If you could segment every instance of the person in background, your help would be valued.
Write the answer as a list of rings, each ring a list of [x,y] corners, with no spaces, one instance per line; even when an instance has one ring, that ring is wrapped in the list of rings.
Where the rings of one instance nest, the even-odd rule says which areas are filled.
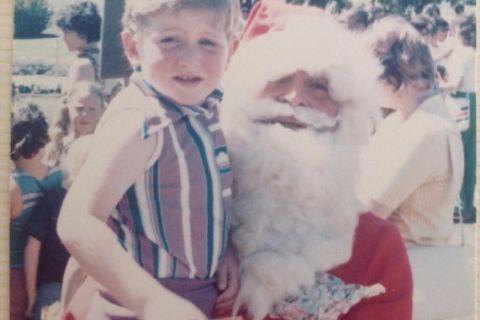
[[[24,269],[25,265],[24,254],[27,241],[27,234],[23,228],[34,213],[34,208],[45,192],[56,189],[61,187],[63,177],[62,173],[58,168],[45,166],[42,162],[44,147],[49,142],[48,125],[43,114],[35,103],[28,102],[20,106],[14,108],[12,114],[11,141],[11,150],[10,157],[14,165],[14,169],[10,176],[10,201],[11,205],[10,218],[10,320],[24,319],[31,316],[34,300],[27,296],[27,292]]]
[[[458,4],[454,7],[455,15],[455,16],[451,22],[451,26],[450,31],[451,36],[456,36],[459,27],[461,22],[465,19],[466,16],[465,11],[465,6],[462,4]]]
[[[78,314],[71,312],[75,307],[75,296],[67,313],[68,318],[81,319],[83,314],[92,319],[190,319],[208,319],[216,306],[229,305],[236,291],[236,279],[234,255],[227,245],[227,228],[229,219],[232,177],[224,138],[218,122],[218,105],[221,93],[217,88],[227,62],[240,11],[237,0],[163,0],[127,0],[124,13],[122,39],[126,54],[135,72],[128,86],[109,105],[96,130],[86,160],[68,192],[58,222],[58,231],[62,241],[79,264],[101,287],[95,287],[89,299],[78,302],[85,305]],[[87,281],[77,294],[90,290]]]
[[[476,37],[476,19],[474,15],[469,15],[458,25],[457,32],[458,41],[455,46],[452,54],[445,64],[449,75],[447,81],[441,84],[445,93],[449,93],[459,107],[454,114],[460,126],[463,145],[465,165],[465,170],[460,197],[461,202],[459,207],[456,211],[456,220],[459,220],[460,211],[462,211],[463,221],[468,222],[476,222],[476,210],[474,202],[476,178],[476,104],[475,81],[475,59]],[[465,127],[460,123],[466,122]]]
[[[27,285],[31,302],[29,307],[33,308],[33,301],[36,301],[34,309],[34,318],[39,319],[43,307],[52,305],[59,300],[63,275],[69,254],[59,240],[56,230],[56,224],[63,199],[70,183],[69,173],[66,162],[66,157],[72,144],[81,137],[85,137],[92,134],[105,108],[102,91],[98,84],[88,81],[80,81],[75,84],[68,93],[65,107],[61,109],[58,116],[50,130],[51,141],[47,145],[43,162],[50,166],[54,166],[62,169],[63,179],[63,188],[46,193],[45,198],[38,206],[35,217],[24,227],[29,235],[26,257],[29,261],[27,273]]]
[[[51,141],[47,146],[45,162],[50,165],[63,167],[65,157],[68,152],[69,147],[76,139],[93,133],[99,120],[105,109],[105,103],[101,88],[99,85],[89,81],[80,81],[74,85],[69,92],[66,101],[66,106],[61,109],[50,131]]]
[[[56,25],[62,30],[63,35],[63,39],[69,51],[77,53],[77,56],[69,67],[66,81],[62,89],[63,94],[67,95],[75,83],[84,80],[94,82],[100,81],[99,70],[99,49],[98,44],[101,34],[101,18],[98,12],[97,7],[92,1],[79,1],[68,5],[61,10],[58,14]]]
[[[44,192],[43,196],[35,206],[33,215],[27,222],[24,227],[25,231],[28,235],[28,238],[25,250],[25,263],[26,285],[29,303],[27,314],[32,315],[34,320],[49,320],[53,319],[51,310],[49,318],[44,317],[45,307],[50,307],[59,301],[61,292],[63,275],[69,255],[65,248],[58,237],[56,230],[56,225],[63,199],[66,193],[66,189],[62,187],[58,187]]]
[[[374,35],[373,48],[385,68],[381,78],[387,98],[385,103],[396,110],[381,123],[371,141],[362,172],[364,197],[373,213],[396,224],[408,245],[447,245],[452,235],[453,227],[451,216],[459,194],[463,170],[463,155],[460,135],[441,95],[435,88],[435,66],[427,45],[418,32],[401,18],[386,18],[375,24],[372,31]]]
[[[449,24],[446,20],[441,17],[434,18],[435,27],[435,31],[432,36],[428,38],[428,42],[431,54],[434,61],[438,65],[443,65],[448,58],[452,52],[452,44],[450,41],[446,41],[449,31]]]

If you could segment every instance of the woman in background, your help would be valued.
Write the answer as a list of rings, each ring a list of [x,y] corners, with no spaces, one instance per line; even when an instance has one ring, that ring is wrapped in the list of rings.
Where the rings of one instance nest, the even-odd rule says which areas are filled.
[[[69,5],[59,12],[57,22],[57,26],[62,30],[64,41],[70,52],[77,52],[77,56],[69,68],[66,82],[62,90],[65,96],[76,82],[84,80],[94,82],[99,82],[99,49],[97,44],[100,39],[101,33],[101,18],[98,12],[97,7],[92,1],[81,1]]]
[[[397,111],[381,122],[376,133],[372,138],[365,163],[364,182],[365,197],[369,202],[369,209],[377,215],[395,223],[407,244],[412,245],[444,245],[449,243],[453,228],[452,215],[459,194],[463,170],[463,156],[460,135],[440,93],[435,88],[435,66],[427,44],[416,30],[405,21],[399,18],[385,18],[374,26],[374,50],[384,67],[384,71],[381,77],[387,99],[386,104]]]

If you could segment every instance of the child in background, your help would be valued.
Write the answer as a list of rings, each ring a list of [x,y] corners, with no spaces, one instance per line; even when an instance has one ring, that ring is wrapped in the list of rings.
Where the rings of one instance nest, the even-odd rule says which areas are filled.
[[[86,317],[93,319],[111,319],[121,316],[125,319],[206,319],[212,315],[215,304],[222,305],[233,298],[236,290],[235,262],[226,240],[229,216],[232,178],[224,138],[219,124],[217,106],[222,94],[217,88],[228,59],[232,36],[239,13],[237,0],[182,0],[172,1],[144,0],[127,0],[124,14],[122,38],[126,55],[136,72],[129,85],[112,102],[100,122],[86,160],[67,194],[58,224],[60,237],[74,258],[103,287],[98,289],[86,311]]]
[[[24,228],[28,236],[25,252],[26,285],[28,297],[28,314],[32,314],[35,320],[39,319],[42,307],[54,304],[60,297],[62,278],[66,263],[69,255],[59,239],[56,230],[56,224],[61,205],[66,192],[66,188],[55,188],[57,189],[44,192],[42,201],[39,202],[35,209],[35,215],[25,224]],[[65,162],[66,155],[72,143],[80,137],[92,134],[104,109],[104,104],[102,92],[100,86],[89,81],[80,81],[69,91],[67,99],[67,106],[62,109],[59,118],[50,132],[52,139],[47,146],[46,163],[51,166],[59,166],[63,172],[64,186],[68,175]]]
[[[24,319],[30,315],[33,302],[27,306],[27,297],[24,268],[24,252],[27,240],[27,234],[23,228],[34,212],[34,207],[46,191],[60,188],[63,180],[62,172],[57,168],[48,167],[42,163],[43,149],[49,140],[48,131],[48,125],[43,114],[36,104],[30,102],[13,109],[12,117],[11,140],[11,152],[10,157],[14,164],[14,169],[10,177],[10,200],[11,204],[10,223],[10,319]]]
[[[64,167],[65,157],[72,142],[80,137],[93,133],[98,122],[105,108],[104,99],[101,88],[99,85],[89,81],[80,81],[69,92],[66,102],[66,106],[61,109],[58,116],[50,132],[52,140],[47,146],[47,153],[45,161],[48,165]]]

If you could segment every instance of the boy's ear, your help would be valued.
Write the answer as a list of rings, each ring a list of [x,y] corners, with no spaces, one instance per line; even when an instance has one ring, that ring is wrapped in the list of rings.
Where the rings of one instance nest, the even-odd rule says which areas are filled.
[[[124,30],[121,34],[122,43],[123,45],[124,51],[130,63],[134,69],[140,66],[139,52],[138,51],[137,40],[133,34],[127,30]]]

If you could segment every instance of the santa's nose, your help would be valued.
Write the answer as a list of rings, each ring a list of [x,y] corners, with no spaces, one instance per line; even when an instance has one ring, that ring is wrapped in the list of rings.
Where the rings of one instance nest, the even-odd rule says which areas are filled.
[[[307,106],[307,104],[306,100],[303,95],[299,90],[291,90],[290,92],[280,97],[279,100],[280,102],[287,103],[291,106],[294,107],[299,107],[299,106],[303,107]]]

